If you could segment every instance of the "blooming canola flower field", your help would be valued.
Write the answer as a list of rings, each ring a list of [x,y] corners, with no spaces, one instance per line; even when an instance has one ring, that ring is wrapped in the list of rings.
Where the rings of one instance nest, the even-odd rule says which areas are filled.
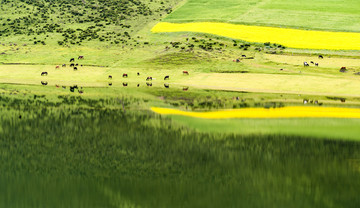
[[[360,50],[360,33],[348,32],[340,32],[322,31],[281,28],[258,26],[241,25],[226,23],[204,22],[182,23],[175,23],[161,22],[154,26],[151,31],[154,33],[167,32],[192,32],[207,33],[231,38],[235,39],[239,39],[250,42],[256,42],[263,43],[268,42],[280,44],[290,48],[311,49],[343,50]]]
[[[253,108],[237,109],[225,110],[209,112],[192,112],[184,111],[173,109],[165,108],[151,107],[151,110],[156,113],[166,115],[180,115],[184,116],[200,118],[209,119],[216,119],[239,118],[360,118],[360,109],[347,108],[331,107],[310,107],[296,106],[298,107],[290,106],[292,107],[274,108]]]

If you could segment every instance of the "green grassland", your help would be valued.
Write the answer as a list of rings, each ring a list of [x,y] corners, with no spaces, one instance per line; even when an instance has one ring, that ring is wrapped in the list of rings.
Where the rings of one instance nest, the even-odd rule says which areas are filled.
[[[297,50],[270,43],[260,44],[195,33],[152,34],[150,30],[158,21],[224,21],[248,24],[358,32],[359,7],[357,1],[304,1],[300,3],[292,1],[205,1],[151,0],[75,1],[3,0],[0,7],[0,207],[360,207],[358,195],[360,171],[359,119],[239,119],[207,120],[174,116],[160,116],[148,110],[153,106],[199,111],[252,107],[269,108],[304,105],[303,101],[308,100],[307,106],[360,108],[360,75],[360,57],[358,51]],[[79,67],[76,71],[69,65],[70,58],[74,58]],[[303,61],[320,63],[318,67],[313,64],[303,67]],[[338,72],[343,66],[347,67],[346,73]],[[69,88],[75,85],[79,86],[72,93]],[[184,75],[181,71],[188,71],[190,75]],[[170,76],[170,80],[163,80],[166,75]],[[287,13],[292,18],[282,18]],[[39,75],[46,70],[47,76]],[[126,72],[129,78],[121,77]],[[145,81],[150,76],[154,79]]]
[[[202,0],[188,0],[186,4],[169,15],[165,20],[171,22],[188,22],[197,21],[226,22],[255,25],[262,25],[280,27],[308,29],[322,30],[345,31],[360,32],[359,28],[360,16],[360,4],[358,1],[350,0],[341,1],[337,0],[326,1],[320,0],[307,0],[303,1],[283,0],[252,0],[248,1],[242,0],[214,0],[210,1]]]

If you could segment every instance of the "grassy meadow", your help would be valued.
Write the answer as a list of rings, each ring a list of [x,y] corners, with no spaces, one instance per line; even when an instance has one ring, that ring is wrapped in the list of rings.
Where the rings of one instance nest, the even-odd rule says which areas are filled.
[[[242,0],[227,0],[223,1],[219,0],[206,1],[202,0],[188,0],[186,4],[166,17],[164,21],[171,22],[225,22],[252,25],[269,26],[301,29],[324,30],[337,31],[360,32],[359,25],[360,15],[360,2],[351,0],[340,1],[336,0],[330,1],[314,0],[316,1],[307,0],[299,2],[290,0],[252,0],[248,1]]]
[[[65,1],[3,0],[0,7],[0,207],[267,207],[359,207],[360,167],[359,119],[349,118],[263,118],[205,119],[153,113],[152,107],[170,108],[188,112],[209,112],[227,109],[283,109],[300,106],[321,109],[332,107],[356,109],[360,108],[360,56],[357,50],[318,50],[289,48],[275,43],[256,43],[213,35],[193,32],[165,33],[152,33],[151,29],[160,22],[189,22],[210,21],[236,23],[251,25],[334,31],[358,32],[359,4],[355,1],[274,1],[162,0]],[[76,71],[71,63],[78,64]],[[304,60],[311,66],[304,67]]]

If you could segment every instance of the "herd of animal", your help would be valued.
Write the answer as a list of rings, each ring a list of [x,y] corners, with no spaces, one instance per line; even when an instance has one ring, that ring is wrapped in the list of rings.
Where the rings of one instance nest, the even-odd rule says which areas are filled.
[[[304,61],[306,62],[303,63],[304,67],[310,66],[308,62]],[[310,63],[316,65],[314,66],[319,66],[319,64],[312,61]],[[322,59],[325,58],[321,55],[318,56],[319,59]]]
[[[72,85],[74,86],[69,86],[70,92],[74,92],[76,88],[81,95],[83,92],[82,87],[79,88],[77,85]],[[70,67],[73,67],[74,71],[77,71],[77,66],[79,66],[79,64],[72,63],[75,61],[75,58],[71,58],[70,61]],[[146,85],[150,87],[152,86],[152,83],[147,81],[152,81],[153,79],[153,77],[149,76],[146,79]],[[41,76],[47,76],[48,74],[48,72],[44,71],[45,72],[41,72]],[[124,78],[128,78],[128,74],[127,73],[123,73],[122,77]],[[46,81],[41,81],[41,84],[44,85],[48,85],[48,82]],[[182,71],[183,75],[189,75],[189,72],[187,71]],[[164,80],[169,80],[171,76],[167,75],[164,78]],[[108,75],[108,79],[112,81],[113,77],[112,75]],[[129,85],[128,84],[127,82],[123,82],[123,86],[125,87]],[[169,84],[165,83],[164,86],[165,88],[169,88]],[[56,64],[55,69],[60,69],[60,66]],[[84,59],[84,56],[78,56],[78,59]],[[183,87],[183,90],[186,91],[188,90],[188,87]],[[55,87],[60,89],[60,85],[56,84]],[[108,85],[111,86],[112,86],[112,82],[109,82]],[[62,67],[66,67],[66,64],[62,64]],[[137,72],[137,76],[140,76],[140,72]],[[66,89],[66,86],[61,86],[64,89]],[[140,84],[137,84],[137,87],[140,87]],[[81,67],[84,65],[80,65]]]

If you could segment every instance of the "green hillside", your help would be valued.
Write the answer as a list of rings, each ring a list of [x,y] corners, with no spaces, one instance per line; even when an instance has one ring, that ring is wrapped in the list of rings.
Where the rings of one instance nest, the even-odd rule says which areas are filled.
[[[205,0],[188,0],[186,4],[169,15],[165,20],[171,22],[213,21],[226,22],[256,25],[263,25],[281,27],[300,28],[322,30],[347,31],[360,32],[360,1],[352,0],[306,0],[302,1],[286,0],[213,0],[209,1]]]
[[[158,20],[164,15],[170,13],[179,0],[153,0],[149,1],[143,0],[114,0],[110,1],[102,0],[84,0],[80,1],[70,0],[56,0],[52,1],[34,0],[2,0],[0,7],[0,35],[0,39],[34,43],[35,44],[51,44],[54,42],[60,45],[78,45],[89,44],[100,41],[110,44],[135,45],[138,38],[134,35],[151,21]],[[18,39],[11,39],[15,35]]]

